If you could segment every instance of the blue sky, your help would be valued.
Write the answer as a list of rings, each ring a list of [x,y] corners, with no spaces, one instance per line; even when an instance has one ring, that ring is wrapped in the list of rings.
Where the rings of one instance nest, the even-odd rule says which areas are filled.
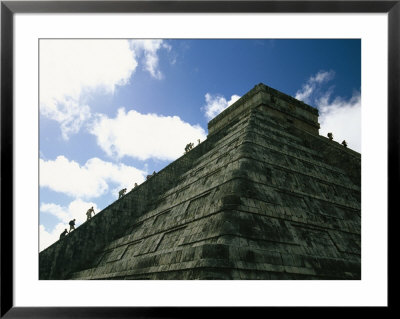
[[[301,100],[320,109],[321,136],[331,131],[338,142],[346,139],[349,147],[361,153],[361,40],[278,40],[247,39],[243,40],[194,40],[190,39],[176,40],[120,40],[40,40],[40,251],[57,240],[69,221],[75,217],[78,226],[85,221],[87,209],[94,205],[96,214],[118,198],[118,190],[125,187],[130,190],[134,184],[143,182],[147,174],[158,171],[183,154],[185,145],[207,137],[207,122],[260,82]]]

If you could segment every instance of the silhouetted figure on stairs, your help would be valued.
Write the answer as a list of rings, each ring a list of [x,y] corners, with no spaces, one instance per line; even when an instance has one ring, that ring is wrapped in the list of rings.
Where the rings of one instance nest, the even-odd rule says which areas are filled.
[[[75,230],[75,220],[77,219],[74,219],[69,222],[70,228],[69,233],[73,230]]]
[[[87,211],[86,216],[87,214],[87,220],[90,220],[92,217],[92,212],[94,216],[95,213],[93,207],[93,206]]]
[[[125,195],[126,189],[125,187],[124,189],[120,190],[119,193],[119,199]]]
[[[67,229],[65,229],[64,232],[63,231],[60,235],[60,239],[64,238],[68,233]]]

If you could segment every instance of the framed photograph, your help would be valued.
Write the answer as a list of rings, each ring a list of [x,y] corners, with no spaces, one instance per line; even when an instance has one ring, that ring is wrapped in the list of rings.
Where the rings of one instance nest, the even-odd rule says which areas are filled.
[[[1,166],[1,317],[186,317],[195,310],[206,315],[211,306],[217,315],[231,306],[244,313],[250,307],[389,307],[388,282],[388,236],[389,212],[394,209],[398,182],[399,26],[400,4],[396,1],[49,1],[2,1],[1,6]]]

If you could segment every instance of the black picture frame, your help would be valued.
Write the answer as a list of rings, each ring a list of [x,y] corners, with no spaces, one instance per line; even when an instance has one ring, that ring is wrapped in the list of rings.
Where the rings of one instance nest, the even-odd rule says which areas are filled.
[[[106,308],[96,307],[62,307],[58,308],[36,307],[14,307],[13,300],[13,153],[13,17],[15,13],[111,13],[132,12],[141,13],[150,12],[173,13],[205,12],[209,13],[232,12],[307,13],[388,13],[388,171],[388,221],[391,213],[398,212],[397,203],[399,184],[399,164],[400,124],[398,126],[400,98],[400,1],[363,1],[358,1],[1,1],[1,282],[1,317],[12,318],[116,318],[149,317],[154,318],[163,317],[170,318],[200,316],[211,312],[215,315],[226,315],[227,308],[220,308],[162,307],[152,308],[140,307]],[[241,308],[234,311],[237,316],[247,313],[248,309]],[[299,316],[304,309],[296,309]],[[388,302],[389,308],[391,304],[389,296]]]

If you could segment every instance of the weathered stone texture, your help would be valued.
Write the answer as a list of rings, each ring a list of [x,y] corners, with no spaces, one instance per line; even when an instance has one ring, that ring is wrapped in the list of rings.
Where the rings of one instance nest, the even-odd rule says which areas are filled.
[[[361,279],[360,154],[318,135],[318,111],[261,83],[209,123],[209,136],[205,141],[79,227],[65,238],[40,253],[40,279]]]

